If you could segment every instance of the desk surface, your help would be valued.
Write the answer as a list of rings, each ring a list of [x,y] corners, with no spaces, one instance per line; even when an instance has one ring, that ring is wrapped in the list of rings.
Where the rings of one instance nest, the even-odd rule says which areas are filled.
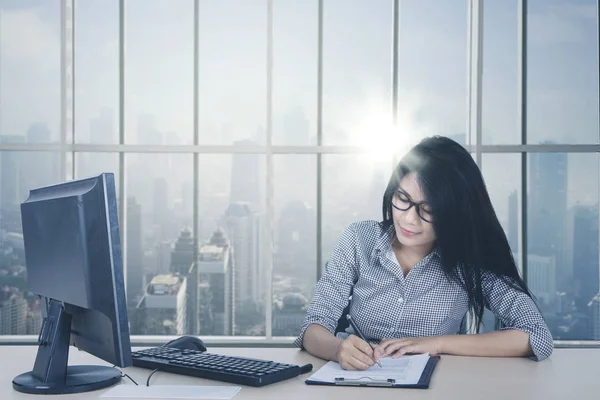
[[[346,400],[364,400],[369,398],[386,399],[484,399],[600,399],[600,349],[556,349],[549,359],[539,362],[517,358],[486,358],[442,356],[433,375],[429,389],[405,389],[308,386],[303,381],[311,374],[306,374],[293,379],[259,388],[243,386],[240,392],[234,396],[233,400],[303,399],[317,400],[324,399],[329,400],[340,395]],[[15,375],[28,371],[32,368],[37,348],[32,346],[0,346],[0,371],[2,378],[0,386],[0,400],[34,399],[41,397],[17,392],[12,389],[12,380]],[[214,348],[212,352],[225,354],[245,356],[298,364],[312,363],[316,369],[322,366],[325,362],[297,349],[287,348]],[[226,383],[158,372],[152,376],[151,385],[230,385]],[[70,365],[81,364],[107,364],[86,353],[71,348]],[[94,392],[60,396],[51,396],[51,400],[74,399],[98,399],[108,388]],[[122,370],[139,383],[145,381],[151,371],[132,367]],[[134,384],[125,377],[122,384]]]

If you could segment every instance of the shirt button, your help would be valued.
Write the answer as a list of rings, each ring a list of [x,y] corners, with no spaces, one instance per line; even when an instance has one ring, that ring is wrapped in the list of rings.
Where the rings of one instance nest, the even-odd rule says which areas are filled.
[[[398,301],[401,305],[404,301],[404,300],[401,296],[398,300]]]

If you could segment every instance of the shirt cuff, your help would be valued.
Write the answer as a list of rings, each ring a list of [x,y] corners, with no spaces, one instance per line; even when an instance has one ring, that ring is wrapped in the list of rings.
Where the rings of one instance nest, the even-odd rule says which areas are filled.
[[[514,329],[522,331],[529,335],[529,342],[534,354],[528,357],[530,359],[536,361],[541,361],[547,358],[552,354],[554,347],[553,337],[546,326],[535,325],[531,327],[504,327],[499,330],[507,330]]]
[[[312,324],[317,324],[322,326],[333,334],[335,334],[335,327],[328,321],[312,317],[314,318],[308,318],[304,323],[301,328],[300,333],[293,343],[294,346],[299,348],[304,349],[303,344],[303,338],[307,328]]]

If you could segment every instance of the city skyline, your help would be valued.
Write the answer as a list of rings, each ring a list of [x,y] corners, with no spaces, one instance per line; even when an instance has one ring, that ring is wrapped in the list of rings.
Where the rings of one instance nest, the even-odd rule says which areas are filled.
[[[199,1],[197,63],[195,59],[193,0],[129,0],[124,3],[124,59],[119,58],[119,2],[100,0],[74,1],[73,69],[73,102],[61,103],[62,70],[61,9],[59,0],[0,0],[0,144],[39,145],[61,142],[62,113],[74,106],[64,129],[74,128],[66,143],[91,144],[88,152],[0,150],[0,285],[2,302],[12,301],[10,315],[18,315],[17,329],[36,334],[38,304],[27,294],[18,208],[30,188],[111,171],[126,181],[118,202],[126,217],[128,294],[139,326],[145,317],[160,327],[160,318],[171,319],[177,330],[191,329],[196,317],[233,334],[260,334],[265,327],[235,318],[246,313],[263,324],[270,303],[273,333],[292,334],[315,284],[316,271],[323,266],[342,229],[357,219],[381,219],[381,199],[396,158],[422,137],[439,134],[475,144],[475,130],[468,109],[481,108],[481,145],[521,145],[521,121],[526,129],[527,144],[599,144],[597,1],[533,0],[527,1],[527,76],[519,77],[520,55],[518,1],[487,0],[483,2],[482,99],[469,98],[469,82],[476,74],[469,48],[468,2],[454,3],[431,0],[400,0],[396,57],[394,61],[393,1],[323,0],[323,35],[319,34],[319,1],[250,2],[211,0]],[[600,159],[598,153],[527,152],[527,172],[522,174],[520,153],[482,153],[480,165],[492,202],[518,260],[521,225],[525,221],[527,276],[557,339],[590,338],[600,330],[598,319],[598,214],[600,190]],[[195,154],[148,152],[104,153],[102,145],[119,143],[122,117],[124,144],[192,146],[196,132],[199,144],[256,148],[256,153],[197,154],[198,170],[194,171]],[[222,272],[207,264],[186,271],[191,246],[208,244],[222,228],[225,241]],[[159,298],[146,292],[153,283],[177,290],[168,309],[151,313]],[[359,146],[365,154],[320,154],[322,146]],[[267,144],[286,147],[290,154],[270,154]],[[526,85],[526,113],[522,115],[520,81]],[[523,196],[527,195],[527,221],[519,220]],[[269,34],[268,4],[273,4],[272,38]],[[63,177],[61,155],[67,158]],[[272,263],[272,278],[265,269]]]
[[[585,196],[594,190],[588,186],[586,193],[577,193],[575,197],[587,201],[567,205],[570,183],[567,178],[570,165],[568,155],[561,153],[534,153],[529,156],[528,188],[529,196],[528,263],[531,289],[541,300],[542,309],[551,322],[551,327],[559,338],[584,339],[593,329],[587,306],[598,293],[598,286],[590,283],[597,279],[598,232],[591,229],[598,224],[597,203]],[[155,277],[165,280],[170,273],[176,272],[184,279],[176,284],[188,288],[190,279],[184,264],[193,262],[193,249],[183,263],[176,261],[177,246],[193,223],[191,193],[185,189],[192,183],[179,173],[178,179],[169,179],[180,168],[192,163],[180,160],[190,155],[145,156],[138,155],[127,162],[132,190],[127,190],[127,201],[120,206],[127,207],[127,271],[129,300],[137,326],[151,315],[147,305],[143,314],[139,314],[139,305],[156,298],[143,295]],[[316,262],[316,226],[307,222],[316,220],[316,203],[315,180],[305,182],[306,188],[294,179],[293,197],[286,189],[300,167],[301,175],[317,160],[311,155],[282,156],[275,169],[275,229],[273,261],[273,318],[277,317],[278,332],[292,332],[312,292]],[[228,175],[217,174],[222,191],[201,190],[198,246],[208,243],[216,230],[225,228],[232,252],[231,282],[245,282],[256,286],[238,287],[233,297],[241,296],[238,304],[253,303],[258,308],[254,317],[264,321],[264,273],[261,269],[262,261],[244,266],[255,255],[258,261],[268,257],[260,243],[264,220],[264,185],[253,185],[264,166],[259,155],[234,155],[221,158],[233,164]],[[322,244],[324,263],[341,230],[350,222],[360,219],[376,219],[380,200],[387,178],[382,168],[374,168],[364,176],[364,196],[356,193],[356,180],[349,182],[339,178],[347,165],[357,159],[354,155],[344,155],[342,163],[325,164],[325,171],[332,167],[331,174],[325,174],[323,206]],[[44,163],[58,163],[58,159],[38,158],[30,160],[5,152],[0,155],[18,168],[4,169],[0,178],[3,201],[24,195],[7,195],[12,190],[43,183],[40,179],[49,179],[52,173],[40,176],[31,173],[43,169],[56,172],[56,168],[42,168]],[[504,180],[512,182],[509,193],[490,190],[494,207],[504,203],[509,214],[499,216],[511,245],[518,243],[514,227],[520,205],[520,181],[512,180],[509,172]],[[86,156],[106,157],[102,154],[84,153],[78,159],[82,166],[76,170],[85,177],[87,168],[98,169]],[[181,323],[192,316],[176,314],[194,308],[188,305],[169,315],[180,321],[173,325],[184,331],[193,322]],[[496,181],[487,182],[486,165],[515,155],[486,155],[483,162],[484,177],[490,188],[496,188]],[[232,334],[264,334],[262,330],[250,327],[240,330],[235,328],[236,315],[232,308]],[[226,222],[227,218],[243,218],[249,212],[258,217],[256,225],[245,222]],[[26,137],[43,137],[49,133],[35,123]],[[206,294],[211,285],[200,280],[198,294]],[[566,318],[572,318],[573,313],[578,316],[578,326],[566,326]],[[93,119],[91,123],[108,129],[110,123]],[[5,234],[12,234],[15,228],[6,230],[3,217],[0,228]],[[148,174],[151,178],[143,181],[137,178],[138,173]],[[152,334],[147,326],[137,333]],[[247,233],[235,240],[236,234],[247,229]],[[565,232],[558,236],[547,236],[551,232]],[[464,135],[457,134],[454,139],[464,141]],[[181,296],[192,296],[182,288]],[[214,174],[200,174],[201,180]],[[5,202],[2,212],[11,209]],[[142,302],[136,293],[149,300]],[[184,298],[176,304],[189,303]],[[513,175],[521,176],[517,167]],[[189,237],[188,241],[193,245],[195,238]]]

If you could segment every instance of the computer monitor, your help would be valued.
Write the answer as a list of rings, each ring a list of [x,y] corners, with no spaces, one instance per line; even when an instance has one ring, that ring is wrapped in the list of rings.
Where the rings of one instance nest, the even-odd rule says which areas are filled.
[[[13,387],[16,391],[34,394],[57,394],[86,392],[111,386],[121,380],[121,371],[110,366],[92,365],[67,366],[70,344],[118,367],[131,367],[132,361],[125,291],[114,175],[109,172],[98,176],[31,190],[28,199],[21,204],[21,213],[28,284],[31,291],[40,296],[44,316],[38,340],[38,351],[32,370],[14,378]]]

